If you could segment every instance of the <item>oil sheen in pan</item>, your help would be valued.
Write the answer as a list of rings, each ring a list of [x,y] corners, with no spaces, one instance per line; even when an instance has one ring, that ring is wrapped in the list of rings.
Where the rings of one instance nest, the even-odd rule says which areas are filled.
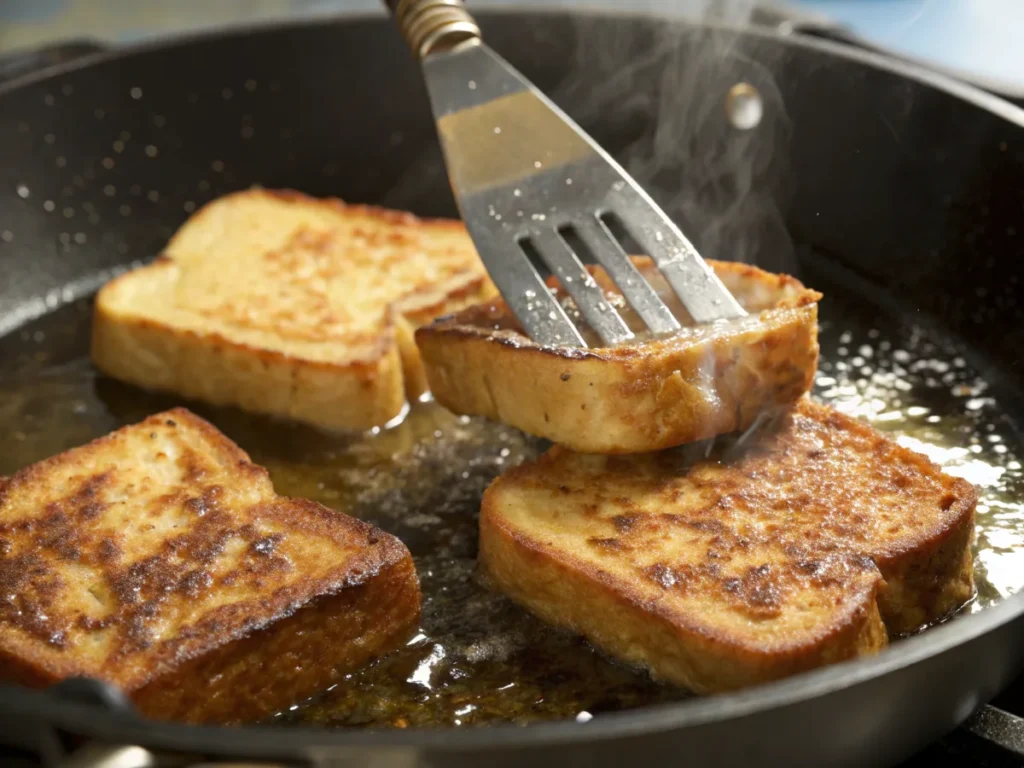
[[[269,468],[279,493],[309,497],[373,522],[403,538],[415,555],[425,596],[422,626],[406,647],[276,718],[280,724],[389,727],[466,725],[562,718],[586,720],[602,712],[683,698],[686,694],[603,658],[578,639],[550,629],[481,586],[475,578],[476,514],[482,490],[502,470],[538,453],[544,446],[512,429],[476,419],[459,418],[430,403],[420,403],[397,427],[357,438],[332,436],[226,409],[191,404]],[[1024,587],[1024,451],[1008,414],[994,398],[989,384],[955,347],[914,327],[863,315],[862,307],[830,295],[822,304],[822,357],[815,395],[898,436],[898,440],[980,486],[976,566],[979,595],[965,610],[976,611]],[[0,461],[0,475],[178,403],[175,398],[150,394],[97,376],[87,361],[89,304],[79,301],[0,339],[0,426],[7,437]]]

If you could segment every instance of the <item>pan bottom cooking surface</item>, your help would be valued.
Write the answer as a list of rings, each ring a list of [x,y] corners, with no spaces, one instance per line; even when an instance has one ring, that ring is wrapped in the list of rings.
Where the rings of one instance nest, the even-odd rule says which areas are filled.
[[[387,727],[464,725],[566,718],[585,720],[598,713],[684,698],[687,694],[604,658],[578,639],[549,628],[485,588],[475,576],[476,516],[482,491],[501,471],[544,450],[542,443],[503,425],[452,415],[431,402],[415,404],[401,425],[361,436],[337,436],[228,409],[187,404],[226,433],[270,471],[278,493],[310,498],[371,522],[403,539],[415,556],[424,594],[422,627],[404,648],[307,702],[277,716],[275,723]],[[827,292],[821,307],[821,358],[815,396],[900,437],[901,442],[980,486],[976,549],[977,596],[961,613],[979,610],[1024,587],[1024,449],[1006,401],[996,396],[1000,386],[980,373],[986,367],[942,335],[884,313],[861,299],[809,282]],[[58,310],[0,339],[0,426],[5,436],[1,475],[182,402],[178,398],[148,393],[99,376],[87,361],[91,301],[79,301]]]

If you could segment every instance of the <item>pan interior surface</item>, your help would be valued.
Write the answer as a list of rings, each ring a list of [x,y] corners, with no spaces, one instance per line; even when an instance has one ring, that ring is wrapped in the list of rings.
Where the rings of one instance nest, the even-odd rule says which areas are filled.
[[[603,713],[682,699],[688,695],[603,657],[577,638],[549,628],[482,585],[475,574],[477,508],[485,486],[506,468],[540,453],[543,444],[503,425],[452,415],[432,402],[420,402],[399,425],[356,436],[334,435],[241,412],[185,403],[212,422],[268,468],[279,493],[310,498],[369,521],[402,538],[414,554],[425,595],[421,629],[404,648],[274,718],[275,724],[386,728],[461,726],[574,718],[582,722]],[[827,293],[821,307],[822,357],[815,389],[816,397],[898,436],[899,441],[979,486],[976,551],[977,595],[960,615],[984,609],[1024,587],[1024,450],[1010,409],[984,364],[942,334],[870,304],[840,283],[825,285],[804,277]],[[180,403],[177,398],[145,392],[100,376],[88,361],[90,300],[79,300],[0,338],[0,359],[10,362],[0,374],[0,426],[8,436],[7,449],[0,458],[1,475]]]
[[[625,752],[642,759],[651,754],[776,754],[792,764],[839,764],[791,751],[808,748],[807,728],[840,735],[813,744],[852,764],[855,754],[874,764],[935,739],[1010,678],[1009,650],[972,654],[1021,603],[1018,599],[916,639],[879,661],[836,667],[768,688],[659,708],[647,706],[687,698],[597,654],[576,639],[550,630],[476,582],[476,507],[490,478],[544,448],[508,427],[455,417],[430,403],[416,404],[402,424],[375,434],[344,437],[144,392],[98,376],[88,361],[89,293],[115,273],[153,257],[185,218],[216,196],[257,184],[446,216],[454,212],[420,79],[393,28],[382,18],[242,31],[122,52],[0,93],[0,424],[5,436],[0,476],[172,405],[186,405],[215,424],[269,469],[279,493],[310,497],[397,533],[413,550],[424,589],[423,626],[406,648],[274,719],[277,729],[188,729],[88,711],[75,726],[75,701],[12,695],[10,705],[60,710],[63,727],[99,738],[241,754],[306,756],[311,744],[370,744],[382,728],[381,743],[452,744],[451,765],[479,762],[470,746],[499,741],[518,750],[557,737],[606,764]],[[761,248],[740,252],[767,269],[790,272],[824,293],[817,397],[865,419],[981,486],[976,549],[978,595],[959,616],[997,604],[1024,584],[1021,402],[1014,374],[1024,327],[1019,295],[1019,182],[1024,171],[1023,119],[1005,120],[925,78],[819,44],[647,19],[515,12],[482,16],[488,40],[581,123],[668,207],[716,176],[689,165],[678,131],[651,124],[649,105],[707,119],[683,121],[696,156],[716,147],[746,159],[756,178],[726,177],[721,202],[740,243],[722,239],[704,252],[729,258],[754,230]],[[758,86],[769,110],[758,131],[728,132],[718,95],[740,81]],[[775,157],[796,182],[794,199],[779,198],[786,227],[751,230],[774,204]],[[892,286],[906,306],[880,302],[878,294],[815,264],[842,262],[875,284]],[[654,731],[681,724],[680,741],[623,739],[618,752],[596,737]],[[787,263],[772,234],[823,249]],[[646,164],[648,148],[668,137],[671,167]],[[940,317],[966,344],[909,313],[918,309]],[[734,209],[735,181],[766,193]],[[529,731],[471,726],[561,720]],[[672,208],[692,224],[706,216]],[[571,727],[594,716],[603,728]],[[603,718],[602,713],[633,708],[635,714]],[[401,736],[406,726],[435,729]],[[463,727],[458,737],[436,728]],[[941,663],[953,677],[932,674]],[[381,98],[382,81],[396,97]]]

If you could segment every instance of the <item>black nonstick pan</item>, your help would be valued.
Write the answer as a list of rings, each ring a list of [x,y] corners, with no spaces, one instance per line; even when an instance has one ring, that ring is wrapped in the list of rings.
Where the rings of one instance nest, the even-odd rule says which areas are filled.
[[[640,15],[480,13],[487,40],[557,101],[641,180],[710,257],[745,260],[794,274],[825,293],[817,396],[889,430],[980,486],[977,598],[958,615],[869,658],[734,694],[693,699],[604,659],[578,641],[551,631],[486,590],[473,578],[475,507],[488,480],[542,447],[506,427],[454,417],[429,404],[418,405],[400,427],[364,436],[338,437],[190,403],[270,469],[280,493],[309,496],[374,521],[405,539],[416,557],[425,592],[424,628],[406,649],[267,723],[241,728],[188,727],[142,721],[110,690],[80,682],[41,692],[9,687],[0,694],[0,741],[30,765],[136,746],[183,766],[205,759],[347,766],[695,764],[892,765],[962,722],[1003,688],[1023,666],[1024,512],[1021,357],[1024,346],[1024,111],[982,91],[870,53],[807,37],[675,22]],[[383,16],[260,28],[90,55],[0,87],[0,475],[178,402],[103,379],[87,364],[90,296],[111,275],[152,258],[191,211],[223,193],[257,184],[441,215],[454,214],[423,88],[394,28]],[[1015,733],[1009,717],[989,708],[971,722],[982,735]],[[736,97],[753,94],[761,119],[737,113]]]

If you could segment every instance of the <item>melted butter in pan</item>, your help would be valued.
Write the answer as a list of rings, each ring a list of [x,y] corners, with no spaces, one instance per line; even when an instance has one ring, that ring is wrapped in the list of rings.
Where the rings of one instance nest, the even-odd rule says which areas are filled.
[[[455,417],[432,403],[416,404],[402,424],[375,434],[342,437],[246,414],[192,403],[188,406],[214,423],[270,470],[278,493],[307,497],[370,521],[404,539],[415,556],[424,594],[422,627],[403,649],[349,676],[342,684],[278,716],[277,722],[338,727],[459,726],[565,718],[587,719],[600,713],[684,698],[686,694],[605,659],[578,639],[549,628],[481,585],[475,573],[476,517],[481,494],[489,482],[508,467],[539,454],[544,446],[513,429],[480,420]],[[1013,422],[990,385],[955,347],[916,328],[858,319],[857,312],[834,297],[822,302],[822,357],[815,396],[898,436],[898,440],[979,486],[977,553],[978,597],[967,610],[977,611],[1024,587],[1024,452]],[[97,376],[87,360],[89,304],[84,302],[64,308],[0,341],[0,424],[7,438],[0,459],[1,475],[182,402],[174,397],[154,395]]]
[[[965,478],[979,488],[976,523],[975,566],[978,595],[969,608],[974,612],[1024,588],[1024,477],[1020,427],[994,396],[992,383],[976,371],[958,348],[927,336],[920,328],[910,327],[897,334],[883,332],[878,328],[847,328],[835,322],[826,324],[822,336],[823,353],[814,391],[818,398],[895,436],[902,445],[926,455],[950,474]]]

